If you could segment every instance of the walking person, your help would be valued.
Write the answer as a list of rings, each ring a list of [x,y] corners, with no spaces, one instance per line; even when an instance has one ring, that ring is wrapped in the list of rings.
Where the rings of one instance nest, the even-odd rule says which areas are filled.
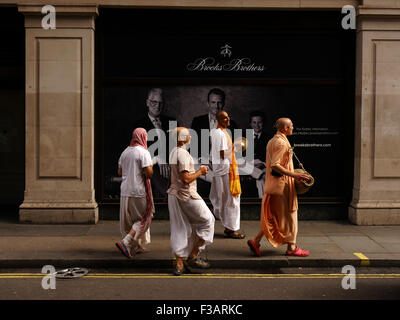
[[[242,239],[246,236],[239,232],[240,226],[240,201],[241,187],[239,177],[238,167],[234,152],[234,146],[230,137],[226,129],[230,124],[230,119],[228,115],[224,110],[217,113],[218,128],[211,130],[211,159],[213,170],[213,175],[211,188],[209,197],[213,207],[213,213],[221,219],[221,222],[224,227],[224,238]]]
[[[150,226],[154,212],[154,205],[150,180],[153,176],[152,161],[149,151],[147,149],[147,133],[145,129],[141,128],[136,128],[133,132],[130,144],[122,153],[119,159],[118,166],[118,174],[122,177],[120,201],[120,230],[123,240],[116,242],[116,245],[126,257],[131,258],[136,254],[145,252],[145,245],[150,243]]]
[[[190,267],[199,268],[209,268],[211,264],[207,261],[199,258],[199,252],[213,242],[215,219],[211,212],[204,201],[197,192],[197,188],[196,179],[202,175],[206,175],[208,171],[208,166],[201,166],[196,172],[194,169],[194,160],[186,149],[187,144],[190,142],[190,135],[188,130],[183,127],[177,127],[173,133],[177,140],[177,146],[171,152],[169,159],[171,178],[171,184],[168,190],[168,206],[170,218],[171,234],[171,245],[173,253],[175,257],[175,264],[174,275],[179,276],[185,272],[190,272]]]
[[[295,180],[306,181],[310,178],[305,174],[295,173],[292,158],[293,154],[292,149],[287,137],[293,134],[293,122],[288,118],[281,118],[276,121],[275,126],[277,131],[273,138],[269,141],[266,150],[266,178],[260,218],[261,229],[255,238],[247,241],[250,250],[257,256],[261,256],[260,247],[260,241],[264,235],[274,248],[286,244],[287,248],[286,254],[290,256],[299,256],[304,257],[309,255],[309,251],[300,249],[296,244],[298,229],[298,203],[295,185]]]

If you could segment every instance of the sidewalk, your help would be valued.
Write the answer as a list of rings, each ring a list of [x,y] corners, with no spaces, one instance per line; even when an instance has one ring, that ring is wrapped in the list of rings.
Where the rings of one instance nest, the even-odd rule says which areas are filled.
[[[304,258],[284,256],[286,246],[275,249],[263,238],[262,243],[262,257],[256,257],[251,254],[246,241],[254,236],[259,228],[259,221],[241,221],[241,230],[247,235],[244,240],[225,239],[220,221],[216,220],[214,243],[208,247],[206,254],[213,268],[245,269],[277,267],[341,267],[348,264],[355,266],[390,267],[400,267],[400,226],[356,226],[344,221],[299,221],[298,245],[310,251],[310,256]],[[150,252],[136,256],[133,260],[129,260],[120,253],[115,244],[120,238],[118,221],[101,221],[96,225],[32,225],[9,221],[0,221],[0,268],[39,268],[48,264],[53,265],[57,268],[77,267],[98,268],[126,267],[133,268],[172,268],[171,260],[172,256],[169,237],[170,228],[169,221],[154,220],[151,229],[151,243],[147,247]],[[353,253],[361,253],[369,260],[363,260]]]

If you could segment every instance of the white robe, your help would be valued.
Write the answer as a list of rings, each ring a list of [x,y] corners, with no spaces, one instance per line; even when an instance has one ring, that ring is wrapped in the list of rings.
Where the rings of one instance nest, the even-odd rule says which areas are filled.
[[[215,218],[203,200],[197,199],[190,199],[186,201],[179,200],[175,195],[168,194],[168,205],[170,218],[171,234],[171,245],[173,253],[179,257],[184,258],[188,257],[193,247],[195,236],[196,235],[205,241],[205,244],[199,250],[203,250],[205,247],[213,242]]]
[[[238,231],[240,228],[240,195],[237,197],[233,197],[230,192],[229,175],[230,174],[226,174],[222,176],[214,176],[211,186],[209,198],[213,206],[215,215],[220,217],[220,219],[224,227],[230,230],[234,231]]]

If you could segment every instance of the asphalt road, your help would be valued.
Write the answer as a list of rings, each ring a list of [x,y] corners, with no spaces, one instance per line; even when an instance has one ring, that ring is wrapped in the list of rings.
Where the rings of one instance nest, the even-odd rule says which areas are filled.
[[[0,300],[180,300],[332,300],[400,300],[400,268],[360,268],[356,270],[355,276],[350,276],[339,268],[327,269],[316,269],[286,268],[273,270],[208,270],[176,277],[171,274],[171,270],[160,270],[156,271],[119,269],[115,270],[90,270],[86,276],[74,279],[55,279],[55,288],[43,289],[42,282],[51,287],[51,282],[43,280],[42,270],[20,270],[14,269],[0,270]],[[353,287],[345,290],[342,284]]]

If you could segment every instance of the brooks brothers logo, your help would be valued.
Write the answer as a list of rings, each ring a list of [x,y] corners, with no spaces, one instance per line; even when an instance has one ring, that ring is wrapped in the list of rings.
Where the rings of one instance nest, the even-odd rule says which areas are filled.
[[[202,72],[200,71],[225,72],[262,72],[266,69],[264,65],[258,65],[253,62],[250,58],[246,57],[238,58],[234,58],[227,62],[222,62],[213,57],[207,57],[203,58],[199,58],[192,62],[187,65],[187,71],[195,71]],[[232,47],[228,44],[223,45],[219,54],[226,58],[232,56]]]

